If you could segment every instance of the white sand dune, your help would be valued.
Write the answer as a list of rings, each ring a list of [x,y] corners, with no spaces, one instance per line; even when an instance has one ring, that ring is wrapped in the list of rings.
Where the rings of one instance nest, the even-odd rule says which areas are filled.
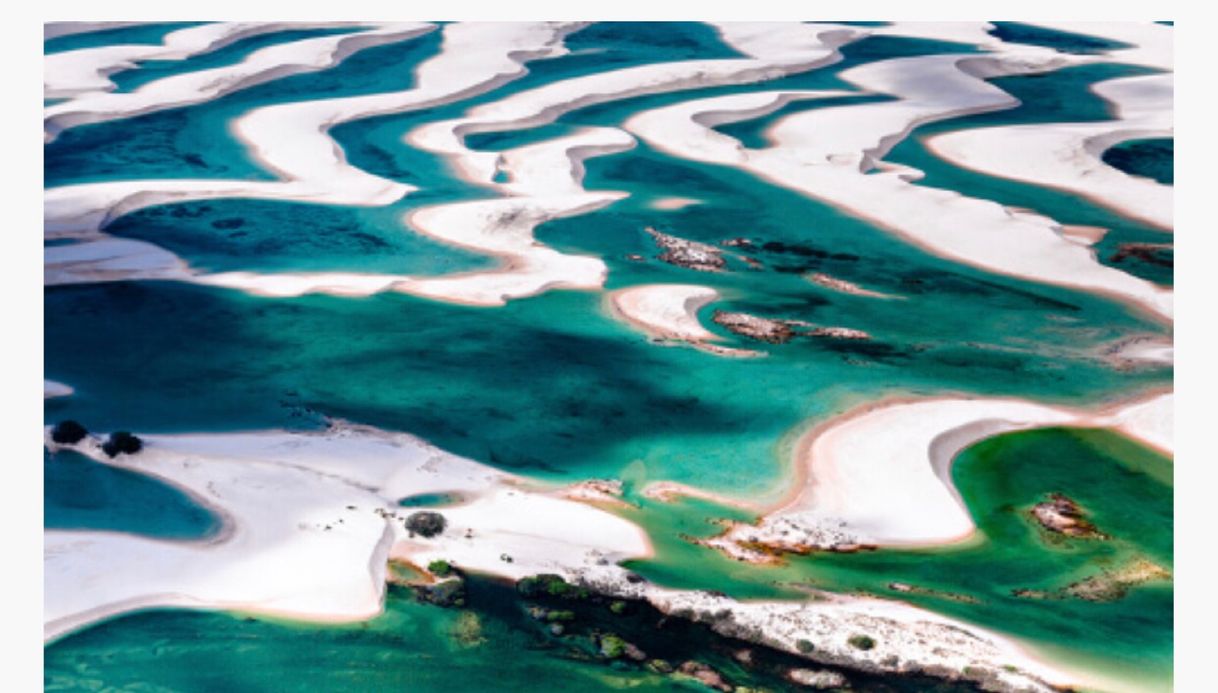
[[[506,197],[433,206],[413,211],[407,217],[407,226],[436,240],[500,258],[503,263],[495,269],[429,277],[343,273],[291,273],[259,274],[243,272],[218,273],[191,278],[197,283],[241,289],[258,294],[284,296],[315,292],[354,296],[390,290],[440,300],[491,307],[556,288],[596,290],[602,286],[608,269],[600,258],[560,253],[535,241],[532,229],[547,221],[600,208],[625,196],[618,192],[585,192],[581,186],[583,158],[627,149],[635,143],[625,132],[611,128],[584,128],[573,134],[501,153],[499,166],[510,182],[495,185]]]
[[[899,96],[895,101],[809,110],[782,118],[766,132],[773,146],[755,151],[703,125],[708,113],[721,123],[733,112],[743,119],[778,108],[790,92],[750,93],[688,101],[635,114],[624,126],[657,149],[689,159],[735,166],[858,215],[899,234],[932,253],[1006,275],[1113,295],[1165,318],[1172,315],[1172,292],[1097,262],[1091,250],[1062,235],[1060,225],[1046,217],[1005,208],[999,204],[913,183],[919,172],[883,163],[880,158],[917,124],[963,114],[1010,107],[1014,98],[980,78],[1047,70],[1061,65],[1059,57],[1039,51],[980,57],[943,55],[887,60],[845,70],[840,76],[868,91]]]
[[[191,606],[283,615],[309,620],[356,620],[370,618],[381,610],[389,552],[420,565],[441,557],[467,568],[511,576],[568,570],[603,559],[616,560],[650,555],[647,537],[631,523],[588,505],[558,498],[553,491],[525,488],[523,480],[439,450],[414,437],[347,425],[316,433],[280,432],[147,436],[143,452],[110,460],[92,439],[77,448],[96,460],[155,476],[183,490],[224,518],[221,534],[199,541],[163,541],[123,533],[49,530],[45,534],[45,637],[52,638],[107,616],[152,606]],[[442,510],[449,524],[441,536],[408,538],[403,521],[407,514],[395,501],[410,494],[459,492],[463,504]]]
[[[955,164],[997,176],[1058,188],[1083,196],[1126,215],[1168,231],[1174,227],[1172,186],[1162,185],[1152,180],[1128,175],[1103,163],[1100,157],[1106,149],[1126,140],[1170,136],[1173,132],[1173,28],[1149,22],[1031,22],[1054,29],[1127,43],[1131,46],[1105,51],[1102,57],[1079,57],[1078,62],[1102,61],[1137,65],[1168,71],[1164,74],[1105,80],[1091,89],[1111,104],[1114,120],[1095,123],[1055,123],[974,129],[937,136],[926,141],[932,151]]]
[[[69,98],[92,92],[104,92],[112,90],[115,86],[109,78],[110,74],[135,67],[140,60],[182,60],[218,49],[241,39],[261,34],[293,29],[314,28],[349,25],[351,23],[249,22],[216,22],[178,30],[166,34],[161,45],[127,44],[111,45],[61,52],[44,56],[44,98]],[[88,30],[100,28],[99,23],[90,23]]]
[[[1053,124],[967,131],[946,136],[963,138],[949,143],[935,137],[929,142],[937,152],[959,164],[983,170],[988,173],[1071,190],[1125,213],[1166,229],[1172,229],[1171,190],[1155,190],[1151,181],[1137,183],[1122,179],[1097,160],[1102,151],[1118,142],[1141,137],[1170,136],[1172,123],[1172,79],[1170,74],[1108,80],[1095,85],[1093,90],[1111,103],[1118,119],[1106,124]],[[1077,62],[1102,61],[1138,65],[1170,72],[1173,68],[1173,28],[1149,22],[1105,22],[1037,21],[1030,24],[1127,43],[1130,47],[1104,51],[1101,57],[1078,57]],[[1034,155],[1049,169],[1042,171],[1027,165],[1026,159]],[[1000,161],[997,153],[1005,143],[1008,162]],[[971,142],[963,139],[967,133],[978,133]],[[1118,192],[1106,192],[1105,185],[1114,186]],[[970,151],[969,145],[983,148],[980,152]],[[1138,104],[1148,108],[1135,109]]]
[[[496,153],[475,151],[465,146],[463,139],[469,134],[521,129],[550,123],[563,114],[579,108],[642,95],[664,93],[701,87],[758,82],[812,69],[841,59],[837,47],[863,34],[837,25],[786,24],[771,46],[756,35],[739,36],[735,34],[753,26],[728,24],[719,27],[729,43],[756,46],[756,58],[673,61],[612,70],[554,82],[472,108],[460,118],[428,123],[412,130],[405,138],[409,145],[447,156],[457,171],[469,182],[490,185],[496,176]]]
[[[1173,76],[1165,74],[1109,80],[1096,84],[1093,90],[1113,104],[1115,120],[1093,123],[1060,123],[979,128],[953,132],[929,138],[925,143],[931,151],[954,164],[992,175],[1060,189],[1083,196],[1120,213],[1169,231],[1174,227],[1173,187],[1147,178],[1127,174],[1101,161],[1102,152],[1117,144],[1130,140],[1173,136]]]
[[[625,321],[657,339],[684,341],[695,344],[720,340],[719,336],[704,328],[696,317],[699,309],[719,298],[719,293],[712,288],[698,285],[654,284],[635,286],[611,292],[607,297],[611,310]]]
[[[764,558],[739,545],[740,541],[760,541],[791,550],[840,547],[863,544],[892,546],[937,545],[961,541],[973,535],[975,524],[951,482],[950,466],[957,453],[982,439],[1010,431],[1051,426],[1112,428],[1171,455],[1174,395],[1166,393],[1096,412],[1089,412],[1012,399],[930,399],[868,405],[823,424],[802,437],[796,448],[797,487],[794,497],[763,518],[759,526],[737,525],[710,544],[748,561]]]
[[[62,21],[58,22],[45,22],[43,36],[44,41],[59,37],[128,27],[142,24],[142,22],[126,21],[97,21],[93,22],[73,21]]]
[[[281,181],[209,180],[136,180],[73,185],[47,189],[44,202],[45,228],[48,236],[94,234],[115,218],[144,207],[172,202],[220,197],[279,199],[336,204],[379,206],[392,203],[415,188],[376,176],[350,165],[327,131],[340,123],[366,117],[438,105],[479,93],[524,74],[523,60],[561,52],[554,44],[568,27],[543,24],[456,24],[445,27],[441,53],[419,65],[415,87],[405,91],[280,104],[259,108],[241,116],[232,125],[233,131],[262,165],[280,175]]]
[[[282,175],[283,181],[165,180],[131,181],[66,186],[46,191],[44,203],[47,236],[94,237],[112,219],[143,207],[175,201],[216,197],[247,197],[358,205],[388,205],[414,188],[375,176],[349,165],[324,130],[347,120],[438,105],[484,91],[524,74],[524,60],[562,54],[561,36],[575,27],[567,24],[457,24],[446,27],[442,53],[420,65],[414,89],[402,92],[284,104],[257,109],[239,118],[233,128],[264,165]],[[603,282],[605,267],[599,259],[563,255],[532,242],[531,228],[550,219],[595,208],[621,198],[619,193],[585,193],[580,185],[583,158],[632,146],[634,139],[614,129],[588,128],[572,136],[495,155],[497,168],[510,177],[500,190],[515,196],[513,200],[488,200],[420,210],[410,219],[419,231],[448,242],[503,257],[507,266],[489,273],[432,278],[335,272],[268,274],[241,272],[189,276],[190,281],[282,296],[321,291],[338,295],[365,295],[390,289],[448,300],[495,306],[507,298],[529,295],[554,287],[597,288]],[[165,278],[181,278],[181,271],[175,267]]]
[[[1071,33],[1093,36],[1127,44],[1127,48],[1117,48],[1102,51],[1107,61],[1137,65],[1169,71],[1173,69],[1174,37],[1174,28],[1152,22],[1106,21],[1038,20],[1027,23]]]
[[[165,109],[207,101],[275,79],[334,66],[352,54],[366,48],[405,40],[436,29],[433,25],[422,23],[386,24],[366,31],[299,40],[258,50],[237,64],[183,73],[150,82],[130,93],[102,92],[83,94],[66,102],[47,107],[44,112],[44,126],[48,140],[71,127],[143,115]],[[298,28],[311,28],[316,25],[304,25]]]
[[[107,237],[99,237],[65,245],[48,246],[44,248],[44,284],[48,286],[118,280],[185,278],[189,276],[186,266],[177,256],[157,246],[140,241]]]
[[[69,396],[74,393],[74,388],[66,384],[48,379],[44,379],[44,400],[53,398]]]

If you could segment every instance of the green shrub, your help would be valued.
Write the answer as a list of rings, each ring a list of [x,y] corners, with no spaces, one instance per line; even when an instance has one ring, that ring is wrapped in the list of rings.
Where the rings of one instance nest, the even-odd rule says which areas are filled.
[[[620,637],[614,634],[606,634],[600,638],[600,651],[603,656],[610,659],[615,659],[622,656],[625,652],[626,646],[626,642]]]
[[[441,560],[430,561],[427,568],[429,572],[437,576],[442,577],[450,575],[453,571],[452,565],[447,561],[441,559]]]
[[[876,644],[875,640],[869,636],[860,634],[850,636],[848,642],[851,646],[864,651],[873,649]]]
[[[804,639],[798,639],[795,644],[796,648],[800,653],[807,654],[812,652],[816,649],[814,645],[811,641]]]

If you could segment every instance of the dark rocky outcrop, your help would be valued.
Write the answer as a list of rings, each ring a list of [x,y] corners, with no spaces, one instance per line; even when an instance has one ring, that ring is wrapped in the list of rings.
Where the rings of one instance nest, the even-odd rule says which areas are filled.
[[[727,693],[731,693],[735,687],[727,682],[719,672],[700,662],[689,660],[680,665],[677,672],[691,677],[708,687]]]
[[[1035,505],[1032,509],[1031,514],[1043,528],[1051,532],[1077,538],[1101,539],[1106,538],[1092,523],[1085,519],[1084,514],[1075,501],[1059,493],[1050,494],[1049,500]]]
[[[464,607],[466,602],[465,580],[457,575],[431,585],[421,585],[413,587],[418,601],[432,604],[443,607]]]
[[[782,344],[791,340],[795,335],[792,322],[783,320],[775,320],[763,318],[744,313],[716,310],[712,317],[713,321],[734,333],[756,340],[774,344]]]
[[[446,520],[441,514],[433,511],[419,511],[408,516],[405,521],[405,526],[412,537],[416,534],[426,538],[431,538],[443,532],[446,526]]]
[[[670,264],[699,271],[710,272],[722,271],[726,264],[720,249],[712,245],[687,240],[666,234],[649,227],[645,231],[654,238],[657,245],[664,251],[657,259]]]
[[[88,435],[87,429],[79,423],[73,420],[65,420],[56,424],[51,431],[51,440],[57,444],[70,445],[78,443]]]

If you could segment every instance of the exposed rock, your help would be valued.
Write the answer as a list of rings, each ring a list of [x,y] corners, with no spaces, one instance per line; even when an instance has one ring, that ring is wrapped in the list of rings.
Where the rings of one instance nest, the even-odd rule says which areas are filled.
[[[563,497],[573,500],[605,504],[622,507],[630,507],[631,504],[622,499],[623,491],[623,484],[620,480],[612,479],[592,479],[573,484],[562,490]]]
[[[847,529],[844,522],[798,514],[763,517],[757,524],[726,522],[726,531],[715,537],[691,540],[697,544],[718,550],[734,559],[752,563],[780,563],[782,554],[804,555],[818,551],[846,553],[874,549],[874,542]]]
[[[577,582],[603,595],[626,599],[643,599],[668,616],[706,624],[717,634],[785,652],[824,665],[873,674],[932,677],[951,682],[969,681],[984,690],[1050,693],[1061,689],[1020,666],[1023,656],[1002,643],[963,625],[929,618],[913,618],[894,607],[890,616],[878,601],[854,608],[850,605],[856,598],[818,592],[815,599],[798,602],[743,602],[707,592],[674,591],[626,581],[623,570],[585,569],[578,572]],[[872,640],[870,650],[849,643],[851,636],[864,635]],[[696,663],[687,667],[685,675],[700,671]]]
[[[964,603],[979,603],[978,599],[969,595],[958,594],[954,593],[931,589],[900,582],[891,582],[888,586],[891,590],[902,593],[913,594],[936,597]]]
[[[52,441],[58,444],[69,445],[76,444],[86,437],[88,433],[84,426],[73,420],[65,420],[56,424],[53,428],[51,434]]]
[[[1038,504],[1032,508],[1032,515],[1046,530],[1071,537],[1082,538],[1105,539],[1105,535],[1097,531],[1094,525],[1085,519],[1082,511],[1076,502],[1061,494],[1055,493],[1050,495],[1050,500]]]
[[[707,665],[693,660],[689,660],[681,664],[677,671],[682,674],[689,676],[709,687],[727,693],[732,693],[734,687],[725,681],[721,674]]]
[[[1123,243],[1118,245],[1115,253],[1110,256],[1109,261],[1113,263],[1119,263],[1128,258],[1135,258],[1144,262],[1164,267],[1173,267],[1174,263],[1171,257],[1165,254],[1173,248],[1171,244],[1136,242],[1132,243]]]
[[[819,272],[806,275],[807,279],[813,283],[838,292],[859,296],[887,299],[900,297],[865,289],[851,282]]]
[[[807,687],[819,689],[840,688],[846,686],[847,680],[843,675],[833,671],[802,669],[793,669],[788,674],[788,679],[797,684]]]
[[[408,516],[405,521],[405,526],[412,537],[416,534],[426,538],[431,538],[443,532],[446,526],[446,519],[440,514],[433,511],[419,511]]]
[[[1111,602],[1123,598],[1131,588],[1151,581],[1170,580],[1171,573],[1157,564],[1143,558],[1138,558],[1116,570],[1103,571],[1056,590],[1041,590],[1019,589],[1013,591],[1014,596],[1032,599],[1059,599],[1072,598],[1095,602]]]
[[[749,249],[754,248],[753,244],[749,239],[742,237],[727,239],[721,242],[721,245],[725,247],[737,247]]]
[[[867,340],[871,339],[871,335],[864,331],[850,328],[840,327],[821,327],[803,333],[809,336],[840,339],[857,340]]]
[[[790,341],[796,333],[792,328],[793,324],[798,324],[790,321],[767,319],[744,313],[716,310],[712,317],[713,321],[734,333],[756,340],[774,344],[781,344]]]
[[[645,231],[654,238],[657,245],[664,251],[657,259],[670,264],[699,271],[712,272],[722,271],[726,264],[720,249],[712,245],[683,239],[660,232],[648,226]]]
[[[103,452],[111,458],[115,457],[119,454],[137,454],[142,448],[142,440],[129,432],[123,431],[118,431],[111,434],[102,446]]]

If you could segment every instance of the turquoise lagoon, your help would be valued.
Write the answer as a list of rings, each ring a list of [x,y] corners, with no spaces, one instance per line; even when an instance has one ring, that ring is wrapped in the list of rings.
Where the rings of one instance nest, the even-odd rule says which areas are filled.
[[[658,555],[629,567],[660,584],[723,591],[742,598],[799,598],[810,588],[893,595],[888,583],[905,582],[927,589],[901,599],[1017,636],[1058,660],[1159,686],[1170,677],[1173,596],[1170,582],[1141,585],[1111,603],[1020,598],[1013,589],[1053,590],[1139,556],[1171,569],[1171,462],[1114,434],[1060,428],[988,439],[960,454],[954,479],[982,532],[966,546],[793,558],[780,568],[741,565],[685,540],[715,532],[711,519],[748,517],[703,501],[658,504],[637,495],[648,481],[671,480],[765,502],[788,491],[792,440],[809,426],[863,403],[890,396],[968,393],[1091,407],[1170,386],[1171,367],[1116,370],[1099,355],[1105,345],[1133,335],[1170,335],[1170,329],[1108,298],[994,275],[929,255],[864,221],[733,169],[679,160],[641,144],[627,152],[588,160],[585,188],[628,192],[630,197],[597,211],[541,225],[536,239],[561,251],[599,256],[609,267],[607,290],[647,283],[701,283],[724,296],[703,311],[701,322],[731,345],[766,351],[761,359],[725,359],[686,347],[658,345],[610,316],[600,292],[552,291],[495,308],[459,306],[403,296],[270,298],[161,280],[47,287],[45,295],[45,376],[73,385],[77,394],[45,403],[47,421],[74,418],[92,429],[164,433],[322,427],[329,416],[414,434],[458,455],[551,482],[620,477],[638,508],[624,513],[649,531]],[[262,690],[272,679],[284,690],[402,685],[409,670],[419,690],[440,689],[449,676],[475,682],[551,680],[571,687],[661,689],[665,681],[540,648],[505,605],[477,609],[490,638],[474,649],[447,635],[471,619],[393,594],[384,616],[362,626],[315,626],[200,612],[156,611],[115,618],[47,646],[48,690],[146,684],[172,690]],[[738,57],[708,26],[594,24],[565,38],[570,55],[530,63],[528,76],[455,104],[344,123],[330,132],[353,165],[421,189],[387,208],[355,208],[237,199],[162,205],[119,217],[106,232],[161,245],[201,270],[394,272],[433,275],[490,267],[495,260],[410,234],[401,218],[411,209],[489,195],[460,181],[439,157],[406,147],[400,138],[413,128],[545,83],[615,68],[681,59]],[[68,130],[46,148],[46,185],[166,177],[272,179],[227,132],[228,121],[260,105],[411,88],[414,68],[440,49],[440,31],[358,52],[331,69],[271,81],[207,103]],[[1109,227],[1099,259],[1163,285],[1172,284],[1171,251],[1115,259],[1120,243],[1170,243],[1170,237],[1066,193],[964,171],[937,159],[923,144],[933,134],[967,127],[1105,119],[1105,104],[1086,89],[1099,80],[1146,72],[1131,66],[1101,64],[993,81],[1022,101],[1017,108],[920,126],[885,158],[926,171],[922,184],[1037,210],[1063,222]],[[62,453],[45,459],[47,527],[127,531],[189,539],[214,531],[214,518],[172,488]],[[639,110],[710,95],[789,88],[851,88],[836,75],[853,64],[911,55],[978,52],[974,46],[876,37],[848,45],[837,65],[766,82],[625,99],[572,111],[550,125],[470,136],[469,146],[493,151],[554,137],[583,125],[616,125]],[[715,308],[867,330],[869,343],[798,340],[781,346],[746,342],[708,320]],[[1025,509],[1052,491],[1075,497],[1114,540],[1049,542],[1027,520]],[[646,226],[708,244],[741,237],[754,242],[720,274],[697,273],[660,262]],[[148,65],[117,75],[121,84],[234,62],[251,49],[304,36],[282,32],[178,63]],[[1132,143],[1108,155],[1114,166],[1170,182],[1170,145]],[[786,112],[885,98],[861,94],[841,100],[793,104],[778,114],[719,128],[750,146],[764,146],[764,128]],[[49,51],[154,36],[165,27],[88,34],[46,42]],[[905,299],[882,301],[833,292],[806,280],[817,271]],[[1093,51],[1112,47],[1006,25],[1004,38]],[[661,212],[650,205],[669,195],[698,199],[698,205]],[[224,667],[198,666],[222,655]]]

